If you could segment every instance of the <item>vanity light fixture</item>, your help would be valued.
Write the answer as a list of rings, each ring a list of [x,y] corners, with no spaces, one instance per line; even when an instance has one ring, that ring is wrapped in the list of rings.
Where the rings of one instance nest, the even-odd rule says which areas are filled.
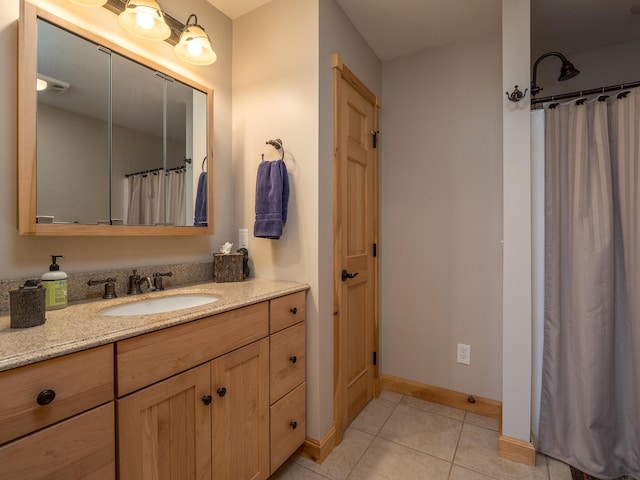
[[[146,39],[155,40],[165,40],[171,36],[171,30],[165,20],[163,11],[159,4],[154,0],[127,0],[125,8],[119,15],[118,21],[123,28],[133,35]]]
[[[199,65],[208,65],[212,64],[217,60],[217,56],[211,45],[210,39],[202,26],[198,25],[197,15],[191,14],[188,19],[178,42],[174,47],[174,52],[178,58],[188,63]]]
[[[108,0],[69,0],[73,3],[74,3],[85,6],[102,6],[106,4]]]

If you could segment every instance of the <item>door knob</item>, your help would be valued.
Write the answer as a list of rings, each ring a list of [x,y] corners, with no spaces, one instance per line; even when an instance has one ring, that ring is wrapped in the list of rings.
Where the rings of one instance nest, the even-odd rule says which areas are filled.
[[[210,395],[204,395],[202,398],[202,403],[203,401],[204,405],[210,405],[212,401],[212,396]]]
[[[294,364],[297,362],[297,356],[294,355],[289,358],[289,361]]]
[[[227,392],[225,387],[221,387],[216,390],[217,394],[221,397],[224,397],[226,395],[226,391]]]
[[[346,280],[355,278],[359,273],[360,272],[353,273],[353,274],[348,272],[348,271],[343,269],[341,276],[342,281],[346,281]]]

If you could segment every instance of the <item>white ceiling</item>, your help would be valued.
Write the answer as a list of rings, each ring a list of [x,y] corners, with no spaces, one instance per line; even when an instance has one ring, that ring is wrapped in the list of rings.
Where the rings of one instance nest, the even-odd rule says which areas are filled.
[[[371,47],[383,61],[454,41],[472,38],[498,26],[500,22],[501,0],[337,0],[340,5]],[[531,0],[532,10],[532,60],[549,51],[560,51],[566,55],[607,45],[640,39],[640,15],[633,15],[629,12],[635,4],[640,11],[640,0]],[[272,0],[207,0],[233,20]]]

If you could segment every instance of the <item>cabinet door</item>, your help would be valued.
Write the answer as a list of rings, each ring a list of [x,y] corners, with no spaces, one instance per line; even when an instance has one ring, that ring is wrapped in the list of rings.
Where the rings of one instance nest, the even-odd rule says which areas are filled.
[[[211,380],[214,400],[213,405],[213,447],[212,452],[213,480],[259,480],[269,478],[269,344],[266,338],[212,361]]]
[[[0,447],[0,479],[23,480],[115,480],[115,452],[114,407],[112,402]]]
[[[202,480],[211,478],[211,425],[210,364],[204,364],[123,398],[117,401],[119,476],[119,480]]]

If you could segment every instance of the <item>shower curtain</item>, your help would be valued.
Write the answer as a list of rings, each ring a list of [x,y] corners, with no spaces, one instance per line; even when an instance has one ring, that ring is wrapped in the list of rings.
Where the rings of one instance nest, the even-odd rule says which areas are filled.
[[[169,225],[184,226],[186,221],[185,198],[185,173],[181,170],[176,171],[172,170],[168,171],[161,170],[153,172],[127,176],[128,192],[127,225]],[[165,181],[167,195],[165,196]]]
[[[611,97],[606,101],[591,100],[582,104],[570,103],[545,111],[545,291],[543,364],[538,451],[563,461],[597,478],[611,479],[626,474],[640,479],[640,92],[635,91],[622,98]]]

